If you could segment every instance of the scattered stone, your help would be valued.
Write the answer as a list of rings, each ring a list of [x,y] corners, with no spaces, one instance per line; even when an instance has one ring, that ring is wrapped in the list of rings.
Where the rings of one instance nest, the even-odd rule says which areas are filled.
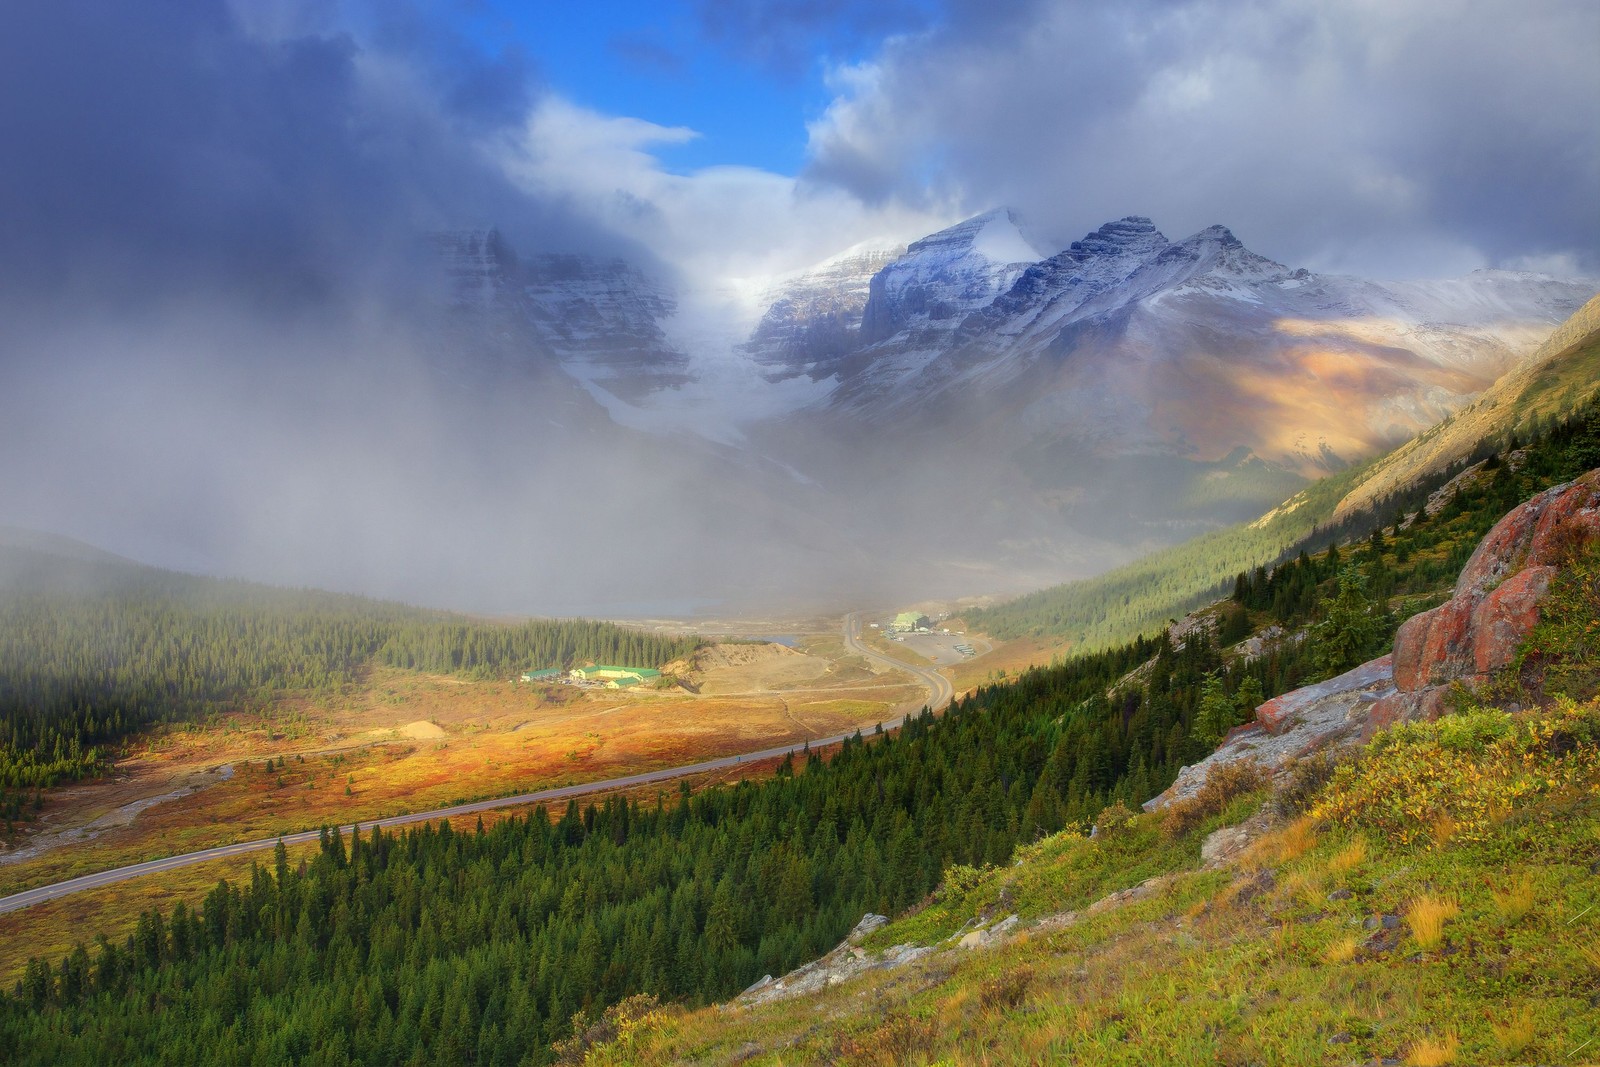
[[[1277,882],[1271,871],[1262,870],[1253,877],[1235,883],[1233,890],[1234,900],[1240,904],[1248,904],[1257,898],[1271,891]]]
[[[868,912],[858,923],[847,937],[846,941],[853,944],[858,943],[871,933],[890,922],[886,916]]]
[[[1159,876],[1144,881],[1132,887],[1112,893],[1096,901],[1087,908],[1085,914],[1093,915],[1117,906],[1139,900],[1149,896],[1158,887],[1167,881],[1167,877]]]
[[[1379,929],[1364,941],[1360,947],[1363,952],[1376,955],[1390,952],[1397,948],[1400,942],[1401,935],[1398,929]]]
[[[1328,1044],[1346,1044],[1354,1041],[1353,1035],[1346,1031],[1341,1031],[1328,1038]]]
[[[1215,867],[1231,859],[1243,851],[1254,838],[1249,829],[1243,825],[1229,827],[1224,827],[1208,835],[1201,848],[1201,856],[1202,864],[1207,867]]]
[[[1350,890],[1343,888],[1335,890],[1329,894],[1327,899],[1331,902],[1342,901],[1352,899],[1353,894]]]
[[[974,949],[986,947],[1004,940],[1019,924],[1019,917],[1013,913],[990,928],[973,930],[960,937],[958,944],[962,949]]]
[[[856,943],[888,922],[887,917],[868,913],[836,948],[821,958],[801,966],[776,980],[766,979],[740,994],[736,1001],[750,1006],[819,991],[871,970],[902,967],[933,952],[932,948],[907,944],[896,945],[875,954],[862,950]]]

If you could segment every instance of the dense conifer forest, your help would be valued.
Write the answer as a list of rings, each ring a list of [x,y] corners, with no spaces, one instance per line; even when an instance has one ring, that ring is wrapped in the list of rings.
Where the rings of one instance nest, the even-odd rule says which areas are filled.
[[[121,561],[75,558],[30,548],[0,548],[0,804],[15,807],[23,793],[103,771],[111,745],[149,724],[260,701],[286,690],[325,691],[355,682],[373,664],[480,678],[503,677],[523,670],[596,661],[655,667],[690,653],[697,644],[695,638],[647,633],[602,622],[537,620],[515,625],[483,621],[364,598],[184,575]]]
[[[1261,700],[1347,667],[1324,649],[1357,659],[1381,649],[1400,619],[1436,600],[1484,532],[1517,501],[1600,462],[1600,419],[1592,414],[1490,457],[1484,476],[1462,487],[1431,516],[1406,506],[1352,542],[1236,575],[1231,596],[1182,638],[1142,638],[981,690],[937,718],[924,712],[896,734],[853,739],[828,759],[813,754],[767,781],[664,797],[650,805],[613,799],[551,818],[541,811],[465,834],[443,827],[327,838],[313,862],[292,868],[283,856],[239,885],[220,883],[199,908],[147,913],[126,942],[82,945],[62,960],[35,960],[0,1010],[0,1042],[20,1062],[303,1062],[307,1063],[546,1062],[578,1012],[593,1013],[637,991],[697,1003],[729,996],[764,974],[779,974],[831,947],[865,911],[898,913],[926,897],[950,865],[1005,864],[1018,844],[1093,818],[1110,802],[1136,803],[1159,791]],[[1225,646],[1275,623],[1289,632],[1310,627],[1317,640],[1278,640],[1254,658],[1224,655]],[[358,638],[334,625],[326,646],[331,664]],[[374,621],[364,655],[375,656],[393,634]],[[464,648],[450,636],[433,648]]]

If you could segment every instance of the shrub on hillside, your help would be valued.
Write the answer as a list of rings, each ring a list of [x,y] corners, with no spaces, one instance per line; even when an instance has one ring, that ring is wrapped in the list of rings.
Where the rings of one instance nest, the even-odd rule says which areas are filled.
[[[1575,787],[1591,787],[1600,777],[1600,699],[1582,705],[1562,696],[1552,708],[1514,716],[1495,709],[1478,709],[1432,722],[1401,724],[1376,736],[1361,761],[1340,767],[1310,813],[1320,821],[1375,830],[1395,842],[1406,846],[1431,836],[1442,822],[1448,822],[1452,839],[1465,842],[1484,841],[1531,799]]]
[[[1193,798],[1175,803],[1168,808],[1161,827],[1167,837],[1175,839],[1191,833],[1211,817],[1221,813],[1233,799],[1259,788],[1267,778],[1260,767],[1252,759],[1216,764],[1210,770],[1205,783]]]
[[[1309,810],[1332,777],[1338,763],[1326,753],[1319,752],[1295,761],[1290,767],[1283,784],[1273,797],[1273,807],[1278,815],[1288,818],[1298,816]]]
[[[1600,543],[1581,543],[1575,533],[1561,549],[1571,554],[1572,562],[1555,576],[1540,612],[1541,620],[1530,634],[1522,650],[1519,674],[1527,688],[1548,693],[1561,692],[1581,701],[1600,694]]]
[[[1138,815],[1121,802],[1117,801],[1103,809],[1099,815],[1094,828],[1094,834],[1097,838],[1110,839],[1121,835]]]

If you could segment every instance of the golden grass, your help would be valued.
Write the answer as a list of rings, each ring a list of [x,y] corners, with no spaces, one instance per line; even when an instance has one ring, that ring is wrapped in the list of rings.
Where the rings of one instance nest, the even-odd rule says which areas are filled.
[[[1442,942],[1445,924],[1460,915],[1462,909],[1454,897],[1424,893],[1411,900],[1406,909],[1407,919],[1414,938],[1422,949],[1431,951],[1439,947]]]
[[[1436,1038],[1422,1038],[1412,1043],[1407,1050],[1405,1062],[1409,1067],[1445,1067],[1456,1062],[1456,1058],[1460,1052],[1461,1042],[1459,1036],[1452,1032]]]
[[[1323,955],[1324,961],[1330,964],[1339,964],[1348,963],[1356,957],[1361,941],[1359,937],[1352,935],[1334,941],[1325,951]]]
[[[1317,844],[1318,838],[1316,822],[1310,816],[1301,816],[1277,831],[1262,837],[1251,850],[1248,866],[1255,867],[1273,863],[1284,863],[1302,856]]]
[[[1496,912],[1502,921],[1508,925],[1515,925],[1530,913],[1535,902],[1535,890],[1532,876],[1526,872],[1502,890],[1490,890]]]
[[[1294,871],[1285,876],[1279,884],[1279,891],[1286,900],[1297,902],[1307,907],[1315,907],[1322,901],[1321,881],[1311,873],[1304,871]]]
[[[1532,1044],[1537,1032],[1535,1017],[1531,1007],[1524,1006],[1506,1017],[1505,1021],[1495,1021],[1491,1018],[1491,1029],[1496,1047],[1503,1057],[1510,1059],[1517,1057]]]
[[[1436,848],[1442,849],[1446,848],[1455,835],[1458,829],[1457,821],[1447,812],[1441,811],[1434,816],[1429,826],[1429,834]]]
[[[1600,972],[1600,944],[1590,943],[1580,947],[1580,953],[1583,957],[1596,972]]]
[[[1328,863],[1328,871],[1335,876],[1343,876],[1358,868],[1367,858],[1370,851],[1365,837],[1356,836],[1342,849],[1331,857]]]

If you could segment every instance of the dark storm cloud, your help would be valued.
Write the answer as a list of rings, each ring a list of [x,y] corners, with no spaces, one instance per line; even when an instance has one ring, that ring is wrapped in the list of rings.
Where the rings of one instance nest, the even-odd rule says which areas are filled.
[[[603,416],[529,344],[509,352],[489,327],[461,327],[451,314],[439,260],[423,236],[433,229],[498,224],[520,253],[549,249],[638,253],[628,244],[581,221],[556,198],[528,196],[502,175],[497,139],[517,136],[537,88],[517,55],[482,55],[409,9],[212,0],[0,4],[0,523],[63,532],[154,563],[456,604],[534,607],[549,600],[578,555],[543,510],[553,479],[572,469],[586,429],[602,440]],[[632,548],[606,536],[631,526],[615,521],[580,538],[583,548],[627,559]],[[624,443],[604,454],[620,470],[637,459]]]
[[[535,203],[511,188],[475,147],[481,138],[521,120],[530,101],[529,72],[517,55],[480,55],[430,21],[397,8],[384,8],[369,40],[360,43],[328,17],[269,18],[260,4],[246,28],[220,0],[164,0],[155,4],[64,1],[0,7],[0,145],[0,279],[8,293],[145,297],[169,289],[236,287],[256,294],[309,294],[377,271],[420,231],[463,221],[491,221],[565,244],[589,239],[564,219],[558,205]]]
[[[1253,247],[1291,262],[1385,273],[1451,272],[1484,263],[1565,262],[1596,270],[1600,238],[1600,69],[1591,58],[1600,33],[1600,8],[1586,0],[1549,0],[1516,6],[1484,2],[1376,5],[1154,0],[1137,4],[1052,3],[1009,7],[1010,21],[992,24],[958,4],[941,28],[891,43],[876,63],[836,73],[840,99],[812,129],[812,179],[843,185],[873,199],[957,198],[975,210],[1006,202],[1063,241],[1121,214],[1148,214],[1171,233],[1187,233],[1217,221],[1230,225]]]

